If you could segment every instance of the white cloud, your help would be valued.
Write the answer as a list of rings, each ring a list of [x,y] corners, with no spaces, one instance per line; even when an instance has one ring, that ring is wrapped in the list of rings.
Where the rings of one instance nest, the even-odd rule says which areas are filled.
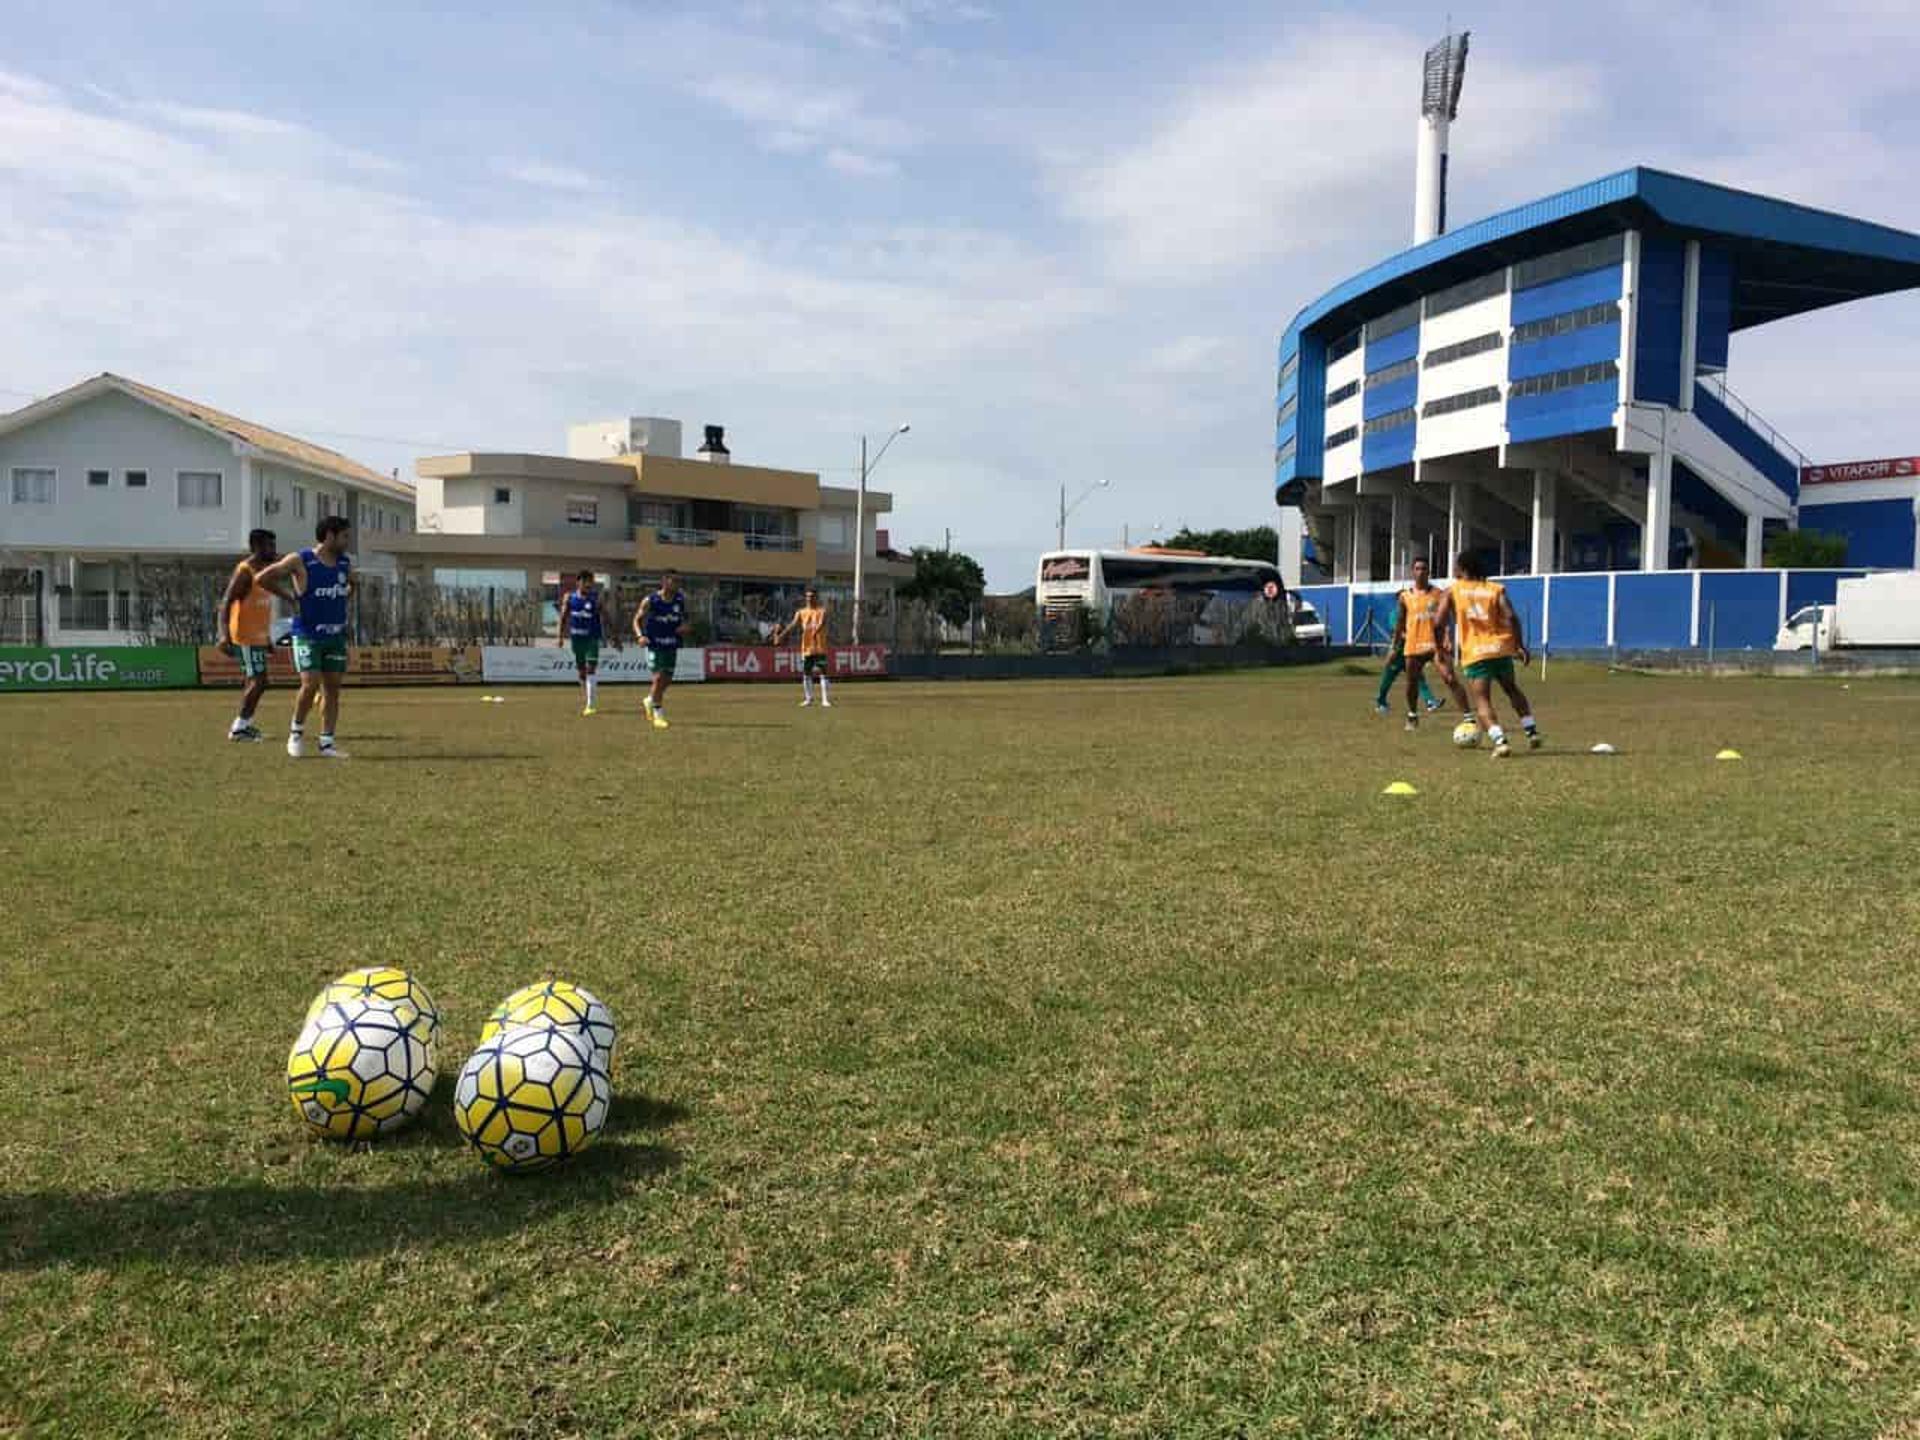
[[[886,173],[886,153],[900,151],[917,143],[918,137],[909,125],[872,113],[852,88],[824,82],[782,79],[771,75],[730,72],[703,77],[687,86],[691,94],[726,111],[748,127],[762,147],[777,154],[813,154],[841,173],[864,174]]]
[[[499,159],[492,163],[494,170],[504,178],[533,187],[579,193],[589,192],[600,188],[600,182],[585,172],[568,167],[538,161]]]
[[[1378,104],[1385,56],[1419,56],[1422,47],[1412,33],[1365,21],[1321,22],[1267,61],[1213,78],[1189,90],[1146,137],[1091,163],[1056,165],[1055,180],[1066,214],[1093,227],[1116,267],[1153,280],[1203,281],[1261,262],[1308,251],[1349,235],[1391,195],[1402,195],[1410,211],[1415,70],[1407,67],[1407,104]],[[1586,70],[1536,66],[1523,69],[1477,57],[1467,79],[1477,155],[1489,165],[1550,144],[1564,125],[1596,105],[1599,88]]]
[[[878,178],[889,177],[898,173],[899,167],[896,161],[868,155],[838,147],[828,149],[823,158],[826,165],[840,173],[859,178]]]

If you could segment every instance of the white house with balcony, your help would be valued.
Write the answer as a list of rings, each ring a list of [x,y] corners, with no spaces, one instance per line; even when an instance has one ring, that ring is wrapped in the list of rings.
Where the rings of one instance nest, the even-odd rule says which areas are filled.
[[[40,634],[10,633],[0,638],[42,644],[119,644],[134,641],[142,573],[177,563],[222,575],[245,550],[250,529],[274,529],[283,551],[310,542],[319,519],[341,515],[354,526],[353,547],[364,573],[390,573],[394,562],[385,547],[414,529],[414,488],[323,447],[111,373],[105,373],[0,417],[0,569],[40,601],[9,615],[38,614]]]

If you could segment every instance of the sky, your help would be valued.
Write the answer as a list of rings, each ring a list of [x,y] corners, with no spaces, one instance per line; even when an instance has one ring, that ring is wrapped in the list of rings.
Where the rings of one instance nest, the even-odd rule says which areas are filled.
[[[563,451],[568,423],[638,413],[725,425],[736,461],[819,471],[827,483],[852,484],[860,438],[912,423],[872,479],[894,496],[893,543],[951,543],[982,561],[997,591],[1029,585],[1067,487],[1070,543],[1109,544],[1194,527],[1271,523],[1274,349],[1292,314],[1332,285],[1409,244],[1420,54],[1448,25],[1444,7],[1120,0],[594,0],[529,7],[267,0],[100,5],[0,0],[0,409],[110,369],[315,440],[407,477],[419,455],[469,449]],[[1920,230],[1920,7],[1907,0],[1531,3],[1455,9],[1474,41],[1450,160],[1455,224],[1636,164],[1648,164]],[[1920,294],[1837,308],[1733,337],[1733,390],[1816,460],[1920,453]]]

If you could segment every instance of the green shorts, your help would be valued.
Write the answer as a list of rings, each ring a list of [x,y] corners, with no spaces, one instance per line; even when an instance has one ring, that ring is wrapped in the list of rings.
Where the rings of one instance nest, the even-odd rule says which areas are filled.
[[[1497,682],[1513,682],[1515,674],[1515,663],[1513,657],[1499,657],[1468,664],[1464,669],[1465,678],[1478,681]]]
[[[571,637],[571,647],[576,667],[592,670],[597,668],[600,645],[599,637]]]
[[[243,677],[250,679],[268,676],[271,646],[240,645],[236,647],[236,656]]]
[[[314,638],[295,635],[292,641],[294,668],[301,673],[314,672],[344,674],[348,669],[348,645],[344,636]]]
[[[802,669],[804,675],[818,675],[825,676],[829,668],[829,657],[825,654],[811,654],[802,656]]]
[[[678,647],[649,647],[647,653],[649,672],[655,675],[663,675],[669,678],[673,678],[677,661]]]

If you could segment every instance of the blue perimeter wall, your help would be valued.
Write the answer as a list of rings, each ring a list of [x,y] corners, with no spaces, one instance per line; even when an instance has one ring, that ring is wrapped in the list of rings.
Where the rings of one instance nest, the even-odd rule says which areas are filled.
[[[1502,578],[1532,647],[1550,646],[1557,653],[1614,648],[1631,650],[1704,648],[1769,650],[1785,617],[1805,605],[1834,602],[1837,580],[1868,573],[1861,569],[1819,571],[1743,570],[1590,573]],[[1316,607],[1332,644],[1384,643],[1390,634],[1396,597],[1406,582],[1370,582],[1362,585],[1330,584],[1300,586],[1299,595]]]

